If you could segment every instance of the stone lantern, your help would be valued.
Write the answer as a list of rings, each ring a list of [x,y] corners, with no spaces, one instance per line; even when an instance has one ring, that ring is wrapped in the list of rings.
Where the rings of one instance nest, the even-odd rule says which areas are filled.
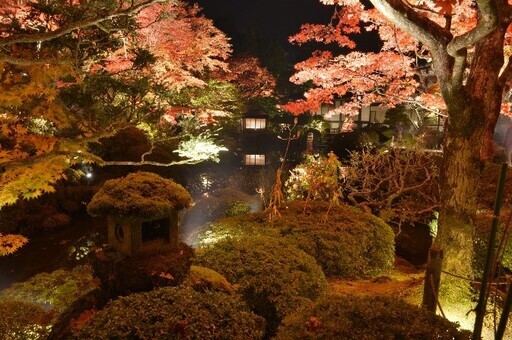
[[[190,206],[192,199],[188,191],[178,184],[153,173],[143,172],[136,172],[123,178],[106,181],[102,188],[95,194],[87,207],[88,213],[93,216],[106,216],[108,224],[108,242],[114,250],[129,256],[133,256],[145,248],[163,245],[167,246],[172,250],[177,250],[179,241],[179,211]]]

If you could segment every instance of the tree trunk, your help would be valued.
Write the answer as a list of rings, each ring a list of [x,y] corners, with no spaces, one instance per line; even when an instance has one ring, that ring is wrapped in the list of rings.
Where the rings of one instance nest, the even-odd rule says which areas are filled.
[[[476,44],[466,85],[459,88],[443,87],[443,94],[448,110],[448,121],[445,127],[443,146],[443,164],[440,175],[441,193],[441,204],[438,234],[434,243],[434,247],[443,249],[444,254],[443,273],[441,280],[440,295],[441,303],[455,303],[460,306],[469,292],[469,279],[473,279],[473,238],[474,228],[473,219],[477,209],[478,186],[484,163],[492,158],[492,140],[494,129],[500,110],[503,90],[498,79],[503,60],[503,37],[506,27],[500,27]]]
[[[460,303],[462,299],[469,299],[469,281],[460,278],[474,278],[472,266],[473,252],[473,219],[476,209],[477,190],[481,172],[481,163],[479,159],[479,143],[471,137],[479,134],[476,128],[466,136],[451,136],[448,129],[445,139],[443,166],[441,174],[441,207],[438,233],[435,240],[434,246],[444,251],[443,269],[445,272],[442,276],[440,291],[440,299],[442,304],[451,303]]]

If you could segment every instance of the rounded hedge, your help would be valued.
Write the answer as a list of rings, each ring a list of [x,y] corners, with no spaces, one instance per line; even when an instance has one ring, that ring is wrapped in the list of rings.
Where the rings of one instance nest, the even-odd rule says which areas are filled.
[[[101,311],[94,316],[90,322],[82,330],[75,334],[75,338],[80,339],[201,339],[259,339],[263,337],[264,319],[250,312],[246,305],[237,297],[218,292],[208,291],[200,293],[191,289],[171,287],[166,287],[149,292],[135,294],[112,301]]]
[[[315,302],[284,319],[279,329],[276,339],[352,339],[356,340],[365,339],[369,340],[392,339],[471,339],[471,333],[466,331],[458,331],[456,324],[422,309],[390,296],[374,296],[356,297],[333,295],[326,295]]]
[[[326,279],[321,269],[313,258],[297,248],[294,244],[287,240],[263,236],[253,236],[255,237],[236,239],[228,238],[199,251],[194,261],[198,265],[213,269],[225,277],[230,283],[238,286],[237,292],[242,295],[253,312],[267,319],[267,336],[272,335],[275,331],[281,319],[302,304],[316,299],[326,287]]]
[[[325,274],[349,278],[362,278],[375,276],[392,267],[394,262],[394,234],[390,226],[380,219],[357,208],[345,205],[330,205],[326,202],[318,201],[311,201],[306,203],[302,201],[293,201],[288,203],[280,209],[280,214],[271,223],[264,212],[239,216],[220,220],[207,226],[201,233],[200,237],[203,243],[212,242],[228,237],[241,237],[245,235],[264,234],[283,237],[293,240],[299,248],[315,258],[322,268]]]
[[[186,208],[190,206],[192,199],[187,190],[170,179],[166,179],[156,174],[147,172],[139,172],[130,174],[125,177],[106,181],[103,186],[93,197],[87,208],[88,213],[93,216],[104,216],[108,215],[119,216],[133,216],[147,219],[156,218],[167,215],[173,210]]]

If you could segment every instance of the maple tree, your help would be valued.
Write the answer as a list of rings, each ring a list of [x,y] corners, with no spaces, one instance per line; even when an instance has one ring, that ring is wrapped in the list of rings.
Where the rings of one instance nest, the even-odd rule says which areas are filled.
[[[512,15],[512,5],[504,0],[449,1],[439,0],[370,0],[373,8],[366,7],[358,0],[320,0],[324,5],[335,5],[331,22],[326,24],[306,24],[298,34],[289,39],[299,44],[311,41],[334,43],[350,51],[338,56],[329,51],[317,51],[309,59],[296,65],[296,72],[291,81],[298,83],[312,82],[313,86],[306,94],[305,99],[290,104],[284,107],[295,114],[317,108],[321,102],[331,102],[334,96],[351,98],[336,112],[346,114],[354,113],[362,105],[379,102],[390,107],[404,103],[414,104],[448,117],[444,128],[443,163],[440,173],[441,183],[439,229],[434,245],[444,250],[444,269],[451,273],[473,278],[471,263],[473,244],[473,217],[476,212],[477,185],[483,164],[493,157],[493,131],[500,112],[508,113],[508,103],[503,101],[509,89],[512,66],[509,62]],[[365,30],[376,31],[383,44],[379,52],[359,52],[354,37]]]
[[[216,146],[207,127],[213,113],[200,115],[190,108],[178,109],[173,105],[178,92],[191,87],[208,87],[208,74],[220,70],[227,70],[231,48],[227,37],[213,25],[212,21],[199,14],[200,8],[177,1],[151,0],[129,1],[124,0],[76,1],[8,1],[1,2],[0,15],[0,149],[0,207],[14,202],[19,198],[32,198],[54,190],[53,185],[61,179],[82,174],[77,165],[94,162],[100,165],[110,164],[88,150],[90,143],[113,135],[127,126],[140,126],[155,141],[173,138],[182,138],[176,161],[162,164],[144,159],[151,150],[133,165],[151,164],[168,166],[173,164],[194,163],[216,157],[221,148]],[[183,122],[190,124],[194,115],[197,127],[191,130],[179,126]]]

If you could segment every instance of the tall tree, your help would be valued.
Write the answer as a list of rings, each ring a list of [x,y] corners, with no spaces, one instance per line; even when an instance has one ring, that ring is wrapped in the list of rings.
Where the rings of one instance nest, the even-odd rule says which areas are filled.
[[[14,202],[18,197],[31,198],[53,190],[53,184],[73,172],[73,165],[90,162],[106,163],[88,151],[89,143],[114,134],[126,126],[142,124],[160,137],[173,136],[184,129],[176,129],[176,112],[173,108],[173,95],[187,87],[205,87],[208,73],[227,68],[227,60],[231,51],[227,36],[213,26],[212,22],[199,14],[199,8],[176,1],[154,0],[84,0],[22,1],[9,0],[3,1],[0,10],[0,132],[0,206]],[[219,150],[204,133],[193,141],[188,133],[181,133],[185,140],[178,154],[184,157],[176,162],[198,162],[216,154]],[[139,164],[149,163],[142,159]]]
[[[471,262],[473,245],[473,218],[476,212],[477,185],[483,165],[493,156],[492,136],[500,111],[508,111],[508,104],[501,101],[508,89],[512,72],[512,65],[509,61],[512,15],[512,5],[504,0],[447,1],[443,0],[369,0],[375,8],[367,9],[357,0],[320,0],[327,5],[336,5],[331,22],[326,25],[304,25],[301,32],[290,39],[299,44],[312,40],[338,44],[349,49],[358,47],[352,38],[363,30],[376,30],[383,43],[381,51],[376,53],[351,52],[344,55],[334,55],[330,52],[317,52],[309,59],[297,65],[297,72],[291,80],[300,84],[311,80],[315,87],[307,93],[306,99],[286,106],[289,110],[298,113],[316,107],[319,103],[332,101],[333,96],[351,95],[351,99],[338,112],[347,113],[372,102],[380,102],[391,107],[398,103],[411,102],[448,117],[444,130],[443,163],[441,173],[441,201],[439,229],[434,245],[445,250],[444,269],[450,273],[472,278]],[[435,77],[427,77],[429,68]],[[426,79],[435,80],[435,84],[430,81],[420,81]]]

